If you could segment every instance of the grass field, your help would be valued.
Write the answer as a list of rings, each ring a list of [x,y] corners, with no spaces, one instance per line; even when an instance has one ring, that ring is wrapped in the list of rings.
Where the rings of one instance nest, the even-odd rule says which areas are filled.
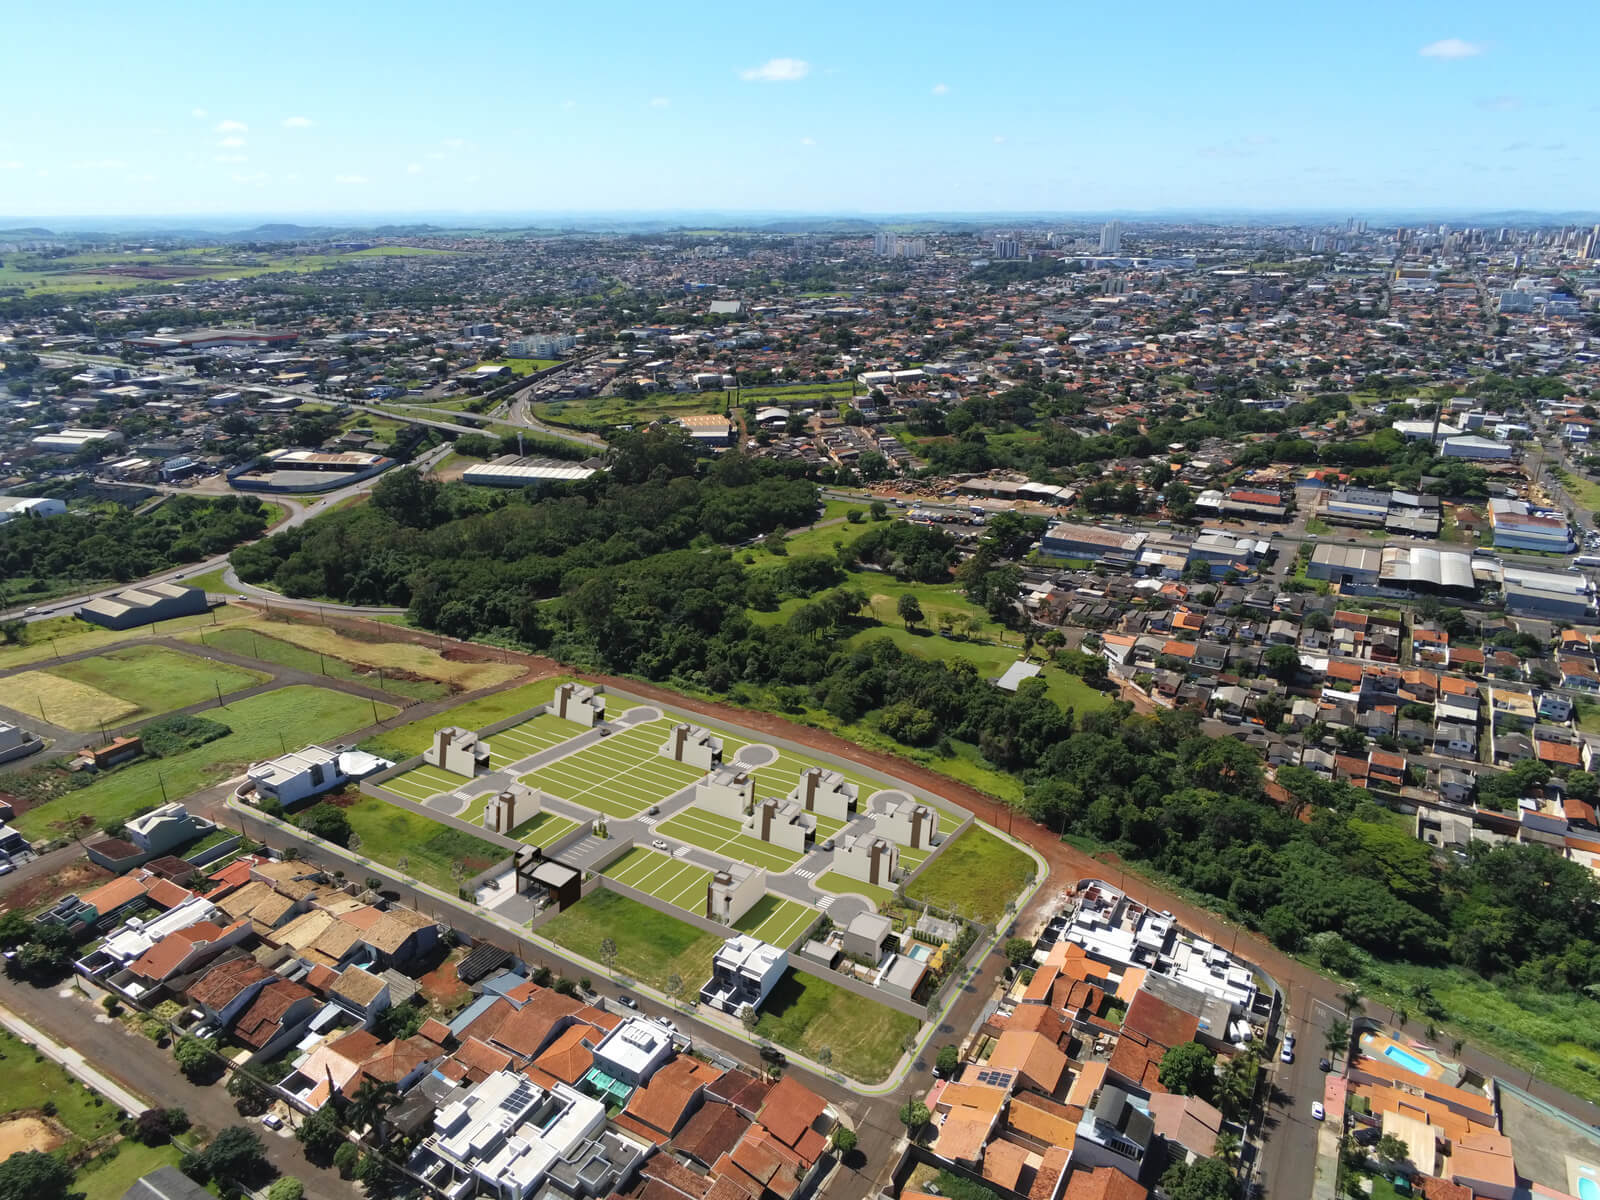
[[[904,1051],[904,1042],[919,1029],[917,1019],[866,999],[818,977],[791,969],[778,981],[763,1006],[755,1034],[814,1058],[824,1045],[832,1051],[831,1066],[850,1077],[870,1084],[886,1078]]]
[[[822,873],[819,877],[812,881],[817,888],[823,891],[835,894],[853,894],[860,895],[872,901],[879,912],[883,912],[896,899],[895,892],[891,889],[864,882],[834,871]]]
[[[662,418],[674,418],[688,414],[725,413],[726,405],[720,392],[653,393],[634,403],[620,396],[596,396],[583,399],[549,401],[533,404],[532,409],[534,416],[556,423],[582,429],[601,430],[620,424],[643,424]]]
[[[527,844],[546,847],[567,835],[578,823],[566,817],[550,812],[542,812],[513,828],[510,836]]]
[[[521,377],[545,370],[556,365],[561,360],[525,359],[484,360],[477,365],[482,366],[509,367],[514,375]]]
[[[247,622],[242,628],[257,632],[325,656],[372,669],[394,670],[447,684],[456,690],[470,691],[500,685],[523,674],[525,667],[506,663],[449,660],[433,647],[398,641],[368,641],[348,636],[326,626],[263,619]]]
[[[662,836],[686,842],[724,857],[762,867],[775,872],[784,872],[793,868],[805,855],[761,841],[744,834],[740,823],[729,818],[691,807],[655,827]]]
[[[436,795],[451,792],[471,781],[466,777],[426,763],[391,777],[378,785],[400,797],[419,804]]]
[[[501,771],[514,762],[572,739],[585,731],[584,727],[551,714],[539,714],[525,721],[494,734],[489,738],[491,768]]]
[[[385,732],[370,742],[394,751],[391,756],[399,759],[422,753],[432,742],[435,730],[446,725],[476,730],[549,702],[557,686],[565,677],[555,677],[467,701],[435,716],[406,724]]]
[[[339,658],[308,649],[254,628],[238,626],[186,635],[184,639],[239,655],[332,678],[362,684],[416,700],[432,700],[450,694],[448,684],[429,679],[409,679],[380,676],[375,669],[364,669]]]
[[[83,1200],[121,1200],[128,1189],[143,1176],[164,1166],[176,1166],[182,1157],[181,1148],[170,1143],[153,1147],[143,1145],[130,1139],[125,1139],[117,1144],[117,1154],[109,1157],[102,1155],[81,1167],[74,1180],[74,1190],[83,1194]]]
[[[3,679],[3,693],[7,706],[23,714],[70,729],[91,730],[102,724],[116,725],[138,712],[139,704],[86,685],[42,671],[29,671]]]
[[[62,657],[138,638],[172,635],[183,631],[246,620],[251,614],[246,609],[235,608],[164,621],[152,626],[142,626],[127,630],[110,630],[89,623],[75,616],[54,617],[28,624],[26,644],[0,647],[0,669],[8,669],[56,657]]]
[[[707,883],[713,873],[692,863],[643,847],[636,846],[604,870],[604,875],[687,911],[703,913]]]
[[[197,575],[190,576],[186,581],[188,585],[198,587],[208,593],[229,595],[240,594],[237,590],[225,582],[226,567],[220,567],[212,571]]]
[[[86,1143],[116,1131],[119,1125],[118,1110],[109,1100],[97,1108],[86,1087],[49,1059],[43,1057],[9,1032],[0,1030],[0,1066],[7,1082],[0,1094],[0,1114],[43,1107],[49,1101],[56,1106],[55,1118],[79,1140]]]
[[[113,649],[94,657],[65,662],[8,679],[3,688],[7,691],[36,675],[47,674],[122,700],[133,705],[125,720],[169,712],[269,682],[271,675],[223,663],[210,661],[161,646],[145,644]],[[94,728],[93,720],[86,720],[73,728]]]
[[[615,971],[664,991],[674,973],[684,982],[684,994],[691,997],[710,975],[712,959],[722,939],[602,887],[540,927],[540,935],[596,962],[604,962],[600,952],[601,942],[608,937],[616,944]]]
[[[768,893],[733,926],[738,932],[750,934],[760,940],[786,949],[819,918],[819,911],[802,903]]]
[[[209,744],[163,759],[143,759],[109,773],[92,783],[20,814],[13,822],[28,838],[39,839],[51,833],[51,823],[73,814],[89,814],[97,825],[123,821],[139,806],[161,803],[163,792],[174,801],[242,772],[249,763],[275,757],[287,749],[298,749],[310,743],[334,739],[374,722],[394,715],[394,708],[331,690],[297,685],[277,689],[207,712],[207,717],[228,724],[234,732]]]
[[[905,890],[908,897],[994,924],[1032,878],[1036,868],[1032,859],[1023,851],[974,824],[941,850],[938,858]]]
[[[611,817],[632,817],[703,776],[700,770],[664,757],[657,752],[672,726],[667,720],[656,720],[629,728],[522,777],[524,783]]]
[[[360,838],[359,854],[449,893],[454,893],[462,880],[469,879],[510,856],[508,849],[435,821],[425,816],[372,797],[365,797],[344,811],[353,830]],[[464,872],[458,881],[455,871],[457,867]]]

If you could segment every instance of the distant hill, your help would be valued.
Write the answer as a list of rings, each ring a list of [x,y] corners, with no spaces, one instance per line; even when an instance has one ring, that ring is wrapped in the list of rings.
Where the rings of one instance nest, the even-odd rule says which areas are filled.
[[[56,236],[51,230],[40,227],[25,227],[17,228],[0,229],[0,236],[31,237],[52,237]]]

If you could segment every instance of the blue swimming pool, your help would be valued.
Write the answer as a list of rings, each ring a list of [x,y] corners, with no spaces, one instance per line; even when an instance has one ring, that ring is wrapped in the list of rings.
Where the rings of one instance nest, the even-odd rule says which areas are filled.
[[[1579,1200],[1600,1200],[1600,1184],[1593,1178],[1586,1175],[1579,1175],[1577,1182],[1577,1191]]]
[[[932,951],[929,947],[919,944],[913,944],[907,952],[907,956],[919,962],[926,962],[932,957]],[[1600,1197],[1596,1197],[1592,1200],[1600,1200]]]
[[[1395,1045],[1385,1047],[1384,1056],[1397,1064],[1414,1073],[1425,1076],[1431,1074],[1431,1067],[1419,1057]],[[1600,1200],[1599,1192],[1589,1200]]]

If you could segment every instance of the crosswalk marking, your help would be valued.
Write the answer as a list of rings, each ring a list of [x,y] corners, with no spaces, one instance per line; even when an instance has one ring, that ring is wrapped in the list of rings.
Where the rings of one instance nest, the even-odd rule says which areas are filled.
[[[679,845],[673,852],[674,858],[682,858],[687,857],[690,852],[690,848],[685,845]]]
[[[825,896],[816,901],[815,907],[822,911],[827,911],[831,906],[834,901],[835,897],[831,896]]]
[[[798,868],[791,872],[796,876],[803,879],[812,879],[816,877],[817,872],[808,869]]]

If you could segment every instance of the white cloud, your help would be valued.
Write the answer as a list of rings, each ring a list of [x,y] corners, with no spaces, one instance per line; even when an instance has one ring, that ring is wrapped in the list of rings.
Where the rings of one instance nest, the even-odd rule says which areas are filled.
[[[223,133],[241,133],[248,132],[248,125],[242,122],[230,119],[226,119],[219,122],[215,127],[216,132]]]
[[[1420,56],[1450,60],[1473,57],[1484,54],[1486,46],[1452,37],[1439,40],[1423,46],[1419,51]]]
[[[206,119],[208,115],[207,109],[196,107],[191,109],[191,116],[196,119]]]
[[[412,162],[406,168],[406,172],[413,175],[422,174],[424,169],[420,163]]]
[[[805,136],[800,139],[800,143],[804,146],[815,146],[815,139],[809,136]]]
[[[236,136],[231,136],[220,139],[219,146],[226,148],[237,148],[245,146],[246,142],[244,138]]]
[[[337,184],[346,185],[365,185],[369,180],[364,176],[357,174],[342,174],[335,176],[334,180]]]
[[[282,123],[285,128],[296,129],[310,128],[313,124],[313,121],[307,117],[301,116],[293,116],[285,119]]]
[[[214,156],[214,161],[221,164],[240,164],[248,161],[248,156],[241,154],[221,154]]]
[[[771,58],[759,66],[738,71],[740,78],[748,82],[796,82],[804,79],[810,73],[810,64],[804,60],[786,57]]]
[[[9,160],[5,161],[0,161],[0,170],[19,170],[24,168],[24,164],[20,161],[14,160]]]
[[[443,144],[447,149],[458,150],[466,146],[466,140],[459,138],[444,139]]]
[[[650,107],[657,108],[665,108],[670,106],[671,102],[669,98],[657,96],[652,98],[648,103]]]
[[[940,96],[948,94],[951,88],[945,83],[941,82],[934,85],[931,90],[933,95]]]

